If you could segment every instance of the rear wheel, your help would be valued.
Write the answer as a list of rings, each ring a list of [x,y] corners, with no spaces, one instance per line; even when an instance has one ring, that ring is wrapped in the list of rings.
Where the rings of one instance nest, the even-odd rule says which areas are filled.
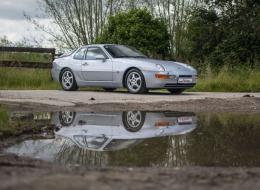
[[[60,81],[62,88],[66,91],[74,91],[78,89],[78,88],[73,72],[69,69],[64,69],[61,74]]]
[[[147,91],[145,80],[144,76],[143,76],[142,72],[137,69],[131,69],[131,70],[127,72],[125,79],[125,85],[129,92],[135,94],[139,94],[146,93]]]
[[[116,90],[116,88],[103,88],[104,90],[108,92],[112,92]]]
[[[180,94],[186,89],[168,89],[168,91],[172,94]]]

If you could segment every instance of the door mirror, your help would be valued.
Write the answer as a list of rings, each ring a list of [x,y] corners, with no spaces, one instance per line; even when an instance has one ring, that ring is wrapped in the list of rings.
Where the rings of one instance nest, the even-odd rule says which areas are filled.
[[[98,55],[97,54],[95,58],[99,60],[102,60],[104,63],[106,60],[106,58],[101,54]]]

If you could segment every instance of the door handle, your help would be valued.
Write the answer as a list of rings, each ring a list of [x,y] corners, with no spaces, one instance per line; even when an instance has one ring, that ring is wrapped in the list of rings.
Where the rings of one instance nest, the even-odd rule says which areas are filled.
[[[81,65],[85,66],[88,66],[88,63],[86,62]]]

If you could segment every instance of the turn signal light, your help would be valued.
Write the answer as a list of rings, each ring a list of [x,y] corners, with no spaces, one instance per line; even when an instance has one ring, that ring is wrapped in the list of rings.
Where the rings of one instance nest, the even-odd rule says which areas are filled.
[[[162,74],[155,74],[155,77],[158,79],[175,79],[176,77],[176,75]]]
[[[155,77],[159,79],[169,79],[170,77],[170,75],[162,74],[155,74]]]
[[[162,127],[166,127],[171,126],[176,124],[173,122],[168,122],[160,121],[162,122],[157,122],[155,123],[155,127],[159,127],[157,128]]]

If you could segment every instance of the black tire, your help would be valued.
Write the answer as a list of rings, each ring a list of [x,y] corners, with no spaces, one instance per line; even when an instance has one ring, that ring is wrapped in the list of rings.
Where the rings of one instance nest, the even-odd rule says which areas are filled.
[[[172,94],[180,94],[186,89],[168,89],[168,91]]]
[[[142,128],[145,121],[146,113],[141,111],[126,111],[128,112],[123,112],[122,117],[122,119],[125,129],[130,132],[137,132]],[[141,118],[136,118],[140,121],[136,123],[136,125],[130,122],[132,121],[129,121],[129,114],[131,114],[132,113],[136,114],[138,115],[136,116]]]
[[[103,88],[104,90],[108,92],[112,92],[116,90],[116,88]]]
[[[78,86],[73,73],[70,69],[65,69],[61,72],[60,77],[60,83],[62,87],[65,91],[73,91],[78,90]],[[71,77],[67,82],[67,83],[66,85],[65,79],[68,74],[70,78]],[[67,85],[68,84],[70,85]]]
[[[61,111],[63,112],[59,112],[59,116],[60,124],[65,127],[70,126],[73,122],[75,118],[76,113],[75,112],[65,111]]]
[[[148,91],[146,87],[145,79],[141,71],[137,69],[132,69],[128,71],[124,80],[124,84],[127,89],[128,89],[129,93],[136,94],[143,94],[147,92]],[[130,82],[128,82],[130,76],[134,74],[136,74],[137,77],[137,74],[140,78],[140,80],[136,81],[136,84],[140,86],[139,87],[135,89],[131,87]]]

